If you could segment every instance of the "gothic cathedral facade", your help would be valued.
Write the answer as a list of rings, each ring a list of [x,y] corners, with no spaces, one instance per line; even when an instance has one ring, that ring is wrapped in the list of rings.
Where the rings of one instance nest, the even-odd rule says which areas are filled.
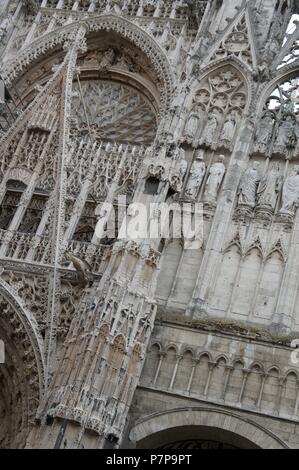
[[[5,353],[0,365],[0,448],[188,449],[223,448],[278,449],[299,448],[299,357],[295,348],[299,334],[299,55],[298,0],[2,0],[0,7],[0,342]],[[179,236],[142,237],[136,240],[118,235],[125,218],[132,218],[132,205],[170,204],[193,220],[200,206],[202,218],[202,243],[188,243],[183,230]],[[117,212],[118,230],[110,237],[106,227]],[[161,210],[152,214],[161,221]]]

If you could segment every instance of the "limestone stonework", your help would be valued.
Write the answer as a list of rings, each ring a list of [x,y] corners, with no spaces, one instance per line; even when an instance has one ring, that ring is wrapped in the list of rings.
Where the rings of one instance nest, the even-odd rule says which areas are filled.
[[[296,0],[2,0],[0,7],[0,340],[5,344],[5,361],[0,366],[0,448],[92,448],[219,449],[223,448],[278,449],[299,448],[299,358],[292,342],[299,337],[299,27],[296,22],[299,4]],[[120,213],[120,223],[130,215],[130,202],[146,205],[175,201],[179,208],[188,202],[195,218],[195,203],[203,203],[203,245],[188,250],[184,237],[134,240],[104,236],[104,230],[96,230],[108,204],[116,206],[119,195],[127,198]]]

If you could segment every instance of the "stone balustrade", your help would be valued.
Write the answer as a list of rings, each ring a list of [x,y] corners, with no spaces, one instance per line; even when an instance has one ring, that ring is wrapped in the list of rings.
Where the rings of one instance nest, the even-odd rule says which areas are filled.
[[[2,254],[2,259],[6,259],[29,262],[44,265],[53,265],[53,256],[52,251],[53,243],[51,239],[46,237],[40,237],[29,234],[17,232],[13,233],[5,230],[0,230],[0,247]],[[76,241],[71,241],[67,244],[65,252],[68,252],[83,260],[88,261],[93,272],[100,273],[105,270],[111,251],[111,246],[100,245],[96,247],[96,250],[92,250],[92,255],[88,254],[92,244]],[[63,256],[62,265],[65,268],[70,268],[71,263]]]

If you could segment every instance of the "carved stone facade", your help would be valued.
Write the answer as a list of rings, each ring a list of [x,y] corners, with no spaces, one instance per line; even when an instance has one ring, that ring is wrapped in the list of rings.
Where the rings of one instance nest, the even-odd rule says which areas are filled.
[[[293,18],[299,11],[296,0],[189,0],[2,0],[0,8],[0,340],[5,343],[6,361],[0,365],[0,448],[157,448],[162,449],[299,448],[299,359],[291,344],[299,335],[299,28]],[[197,202],[203,209],[203,245],[190,251],[185,237],[135,240],[118,236],[125,219],[132,217],[130,204],[172,203],[184,210],[188,202],[193,218]],[[112,217],[112,207],[117,208],[118,224],[116,232],[108,237],[101,220]],[[119,196],[127,201],[116,207]]]

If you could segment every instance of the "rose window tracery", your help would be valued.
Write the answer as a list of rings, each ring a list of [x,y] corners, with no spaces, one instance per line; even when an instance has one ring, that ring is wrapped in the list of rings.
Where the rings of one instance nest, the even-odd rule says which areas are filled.
[[[106,80],[91,80],[83,82],[81,86],[89,122],[93,131],[98,138],[112,141],[129,142],[140,144],[150,144],[154,139],[156,131],[156,118],[155,113],[151,105],[148,101],[142,94],[130,87],[119,83]],[[74,84],[74,90],[78,96],[74,98],[73,109],[73,117],[76,123],[76,127],[80,130],[87,129],[87,122],[84,109],[78,88],[78,84]]]

